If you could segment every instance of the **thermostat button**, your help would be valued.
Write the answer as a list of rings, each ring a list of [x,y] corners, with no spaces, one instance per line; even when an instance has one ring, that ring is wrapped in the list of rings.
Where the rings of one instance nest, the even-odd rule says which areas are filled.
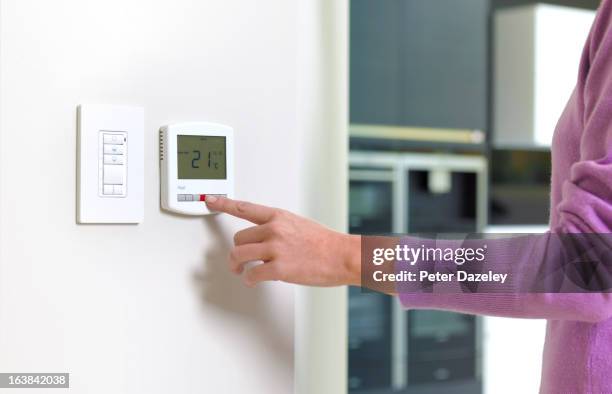
[[[123,195],[124,193],[124,186],[122,185],[114,185],[113,188],[113,194],[116,195]]]
[[[186,194],[188,195],[185,195],[185,201],[192,201],[194,200],[194,196],[190,194]]]
[[[104,185],[103,190],[103,194],[106,195],[113,195],[113,186],[111,185]]]
[[[182,194],[179,194],[178,197],[178,201],[185,201],[186,199],[186,195]]]

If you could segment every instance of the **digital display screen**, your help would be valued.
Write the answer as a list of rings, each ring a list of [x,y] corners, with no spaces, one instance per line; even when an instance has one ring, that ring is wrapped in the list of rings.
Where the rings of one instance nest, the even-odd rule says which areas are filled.
[[[178,179],[227,179],[226,160],[226,137],[216,136],[184,135],[177,135],[178,156]]]

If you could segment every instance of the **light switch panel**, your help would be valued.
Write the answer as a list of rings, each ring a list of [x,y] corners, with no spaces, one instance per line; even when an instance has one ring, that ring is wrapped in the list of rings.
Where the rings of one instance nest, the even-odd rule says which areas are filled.
[[[78,110],[77,195],[77,223],[139,223],[143,220],[144,208],[144,109],[140,107],[97,105],[80,105]]]

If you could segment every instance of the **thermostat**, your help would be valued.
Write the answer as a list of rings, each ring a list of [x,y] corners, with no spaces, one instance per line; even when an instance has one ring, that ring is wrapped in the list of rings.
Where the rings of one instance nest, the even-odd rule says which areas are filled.
[[[231,127],[219,124],[204,122],[174,124],[165,126],[160,129],[161,202],[162,208],[169,211],[187,215],[205,215],[213,213],[209,211],[205,203],[206,197],[211,195],[228,197],[232,198],[234,189],[233,172],[234,157],[233,150],[233,131]]]

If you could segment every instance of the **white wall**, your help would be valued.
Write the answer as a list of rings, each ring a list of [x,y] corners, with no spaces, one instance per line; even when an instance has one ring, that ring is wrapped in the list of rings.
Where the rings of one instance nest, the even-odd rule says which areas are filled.
[[[309,152],[313,160],[304,157],[302,168],[307,192],[302,194],[304,198],[303,204],[309,216],[337,230],[343,231],[347,230],[348,194],[348,140],[347,136],[348,118],[348,0],[299,0],[299,42],[298,67],[300,76],[298,86],[298,123],[302,131],[304,152]],[[346,288],[301,288],[296,292],[296,394],[341,394],[347,391],[348,308],[347,303],[348,292]]]
[[[0,372],[70,372],[73,393],[288,393],[294,390],[293,349],[294,300],[292,286],[273,284],[248,291],[226,271],[225,257],[233,232],[246,224],[226,217],[202,219],[183,218],[160,213],[158,195],[157,129],[164,123],[202,119],[226,123],[236,128],[236,196],[307,213],[306,191],[312,192],[314,170],[305,171],[300,162],[317,157],[324,140],[311,140],[302,147],[308,128],[298,127],[297,2],[284,0],[251,1],[247,0],[1,0],[0,21]],[[146,109],[145,172],[145,221],[139,225],[75,225],[75,135],[76,106],[83,102],[140,105]],[[334,215],[345,215],[343,208]]]

